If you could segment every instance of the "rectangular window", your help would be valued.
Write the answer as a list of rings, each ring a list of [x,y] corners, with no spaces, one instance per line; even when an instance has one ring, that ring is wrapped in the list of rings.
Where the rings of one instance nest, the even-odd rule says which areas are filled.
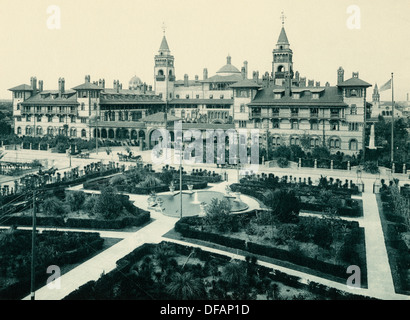
[[[29,122],[31,121],[31,116],[29,115],[26,116],[26,121]]]
[[[299,124],[297,120],[292,120],[291,123],[291,129],[297,130],[298,128],[299,130]]]
[[[37,122],[41,122],[42,118],[42,116],[37,116]]]
[[[21,116],[17,117],[16,116],[16,121],[21,122],[19,121],[23,121],[22,120]]]
[[[312,121],[311,124],[311,130],[317,130],[319,129],[319,125],[317,121]]]
[[[81,118],[81,123],[87,123],[87,118],[83,118],[85,117]]]
[[[245,106],[246,105],[242,104],[240,106],[240,112],[243,113],[245,112]]]
[[[48,118],[48,122],[52,122],[53,116],[50,116],[49,114]]]
[[[272,122],[272,128],[275,129],[279,129],[280,127],[280,121],[277,119],[273,119]]]

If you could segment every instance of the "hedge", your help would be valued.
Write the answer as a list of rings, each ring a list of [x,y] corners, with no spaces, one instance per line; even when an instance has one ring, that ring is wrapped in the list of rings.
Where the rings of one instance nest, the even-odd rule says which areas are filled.
[[[347,266],[337,265],[329,263],[293,253],[282,249],[250,242],[245,243],[245,240],[232,238],[218,234],[196,230],[192,228],[186,223],[184,223],[182,219],[175,224],[175,231],[179,232],[185,237],[192,238],[215,243],[236,249],[248,251],[249,252],[292,263],[341,278],[345,280]]]
[[[141,209],[136,217],[124,217],[120,219],[110,220],[87,219],[69,218],[65,221],[63,217],[37,217],[36,222],[38,226],[51,227],[83,228],[88,229],[120,229],[133,226],[141,226],[150,220],[150,213]],[[0,225],[13,226],[11,225],[32,226],[32,217],[23,216],[25,217],[17,216],[5,216],[5,221]]]

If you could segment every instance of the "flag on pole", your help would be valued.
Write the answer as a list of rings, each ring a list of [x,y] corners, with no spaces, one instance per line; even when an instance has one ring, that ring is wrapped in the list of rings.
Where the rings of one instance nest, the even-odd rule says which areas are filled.
[[[386,82],[383,86],[380,87],[379,91],[383,91],[388,90],[392,88],[392,79],[390,79],[390,80]]]

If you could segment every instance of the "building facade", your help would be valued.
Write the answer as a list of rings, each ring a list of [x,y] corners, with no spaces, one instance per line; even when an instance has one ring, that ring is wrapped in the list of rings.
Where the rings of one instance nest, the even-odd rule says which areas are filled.
[[[193,129],[204,131],[208,129],[259,129],[261,145],[268,143],[273,148],[282,145],[306,145],[307,140],[309,147],[326,146],[335,151],[354,154],[363,148],[364,130],[371,104],[366,101],[366,89],[372,85],[360,79],[358,73],[354,73],[350,79],[344,80],[344,70],[340,67],[337,71],[337,84],[331,87],[328,82],[322,87],[319,82],[300,77],[299,71],[294,72],[293,55],[283,24],[273,53],[272,70],[259,77],[259,72],[255,71],[248,78],[248,62],[244,62],[240,70],[232,64],[232,58],[228,56],[224,65],[212,76],[208,77],[208,70],[204,68],[202,79],[197,76],[192,80],[185,74],[183,80],[176,80],[175,60],[164,34],[158,53],[154,58],[154,84],[150,87],[136,76],[131,78],[126,90],[118,80],[114,80],[112,88],[106,88],[104,79],[92,82],[88,74],[83,84],[67,90],[64,78],[59,79],[58,90],[44,90],[42,81],[32,77],[29,85],[25,84],[9,89],[13,95],[14,132],[20,136],[64,135],[86,139],[95,138],[122,140],[134,140],[148,148],[152,147],[151,134],[155,129],[167,127],[172,131],[174,121],[182,120],[184,130]]]

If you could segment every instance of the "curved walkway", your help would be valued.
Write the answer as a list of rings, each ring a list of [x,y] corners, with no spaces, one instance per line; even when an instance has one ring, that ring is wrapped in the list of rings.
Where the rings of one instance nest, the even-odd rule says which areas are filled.
[[[208,251],[217,252],[238,259],[244,259],[244,257],[227,252],[178,240],[164,238],[163,235],[173,228],[178,218],[165,216],[158,212],[151,211],[152,222],[134,233],[127,233],[115,232],[117,237],[120,233],[124,239],[60,277],[61,289],[50,289],[45,286],[36,291],[36,299],[45,300],[49,299],[53,300],[61,299],[77,288],[89,281],[96,280],[104,273],[108,273],[116,267],[116,261],[129,253],[144,243],[158,243],[162,241],[170,241],[190,246],[196,246]],[[365,184],[365,191],[362,195],[364,214],[363,218],[356,219],[365,230],[366,253],[368,276],[368,289],[350,289],[345,285],[287,268],[260,261],[258,263],[265,266],[300,277],[303,282],[313,281],[348,292],[374,297],[381,299],[409,300],[410,296],[395,294],[385,243],[375,196],[372,192],[372,186],[376,175],[363,175],[362,179]],[[291,172],[277,168],[262,168],[264,173],[272,172],[278,176],[294,174],[293,176],[317,179],[322,175],[330,176],[334,178],[355,180],[356,174],[352,172],[323,170],[319,169],[296,169]],[[224,192],[226,185],[238,181],[238,171],[234,169],[227,170],[210,167],[214,171],[228,174],[228,182],[212,185],[211,190]],[[141,208],[147,209],[146,196],[131,195],[131,199]],[[256,200],[240,195],[250,206],[249,210],[260,207]],[[80,230],[90,232],[97,230]],[[185,168],[195,167],[184,165]],[[81,189],[78,185],[75,189]],[[30,299],[29,295],[24,299]]]

